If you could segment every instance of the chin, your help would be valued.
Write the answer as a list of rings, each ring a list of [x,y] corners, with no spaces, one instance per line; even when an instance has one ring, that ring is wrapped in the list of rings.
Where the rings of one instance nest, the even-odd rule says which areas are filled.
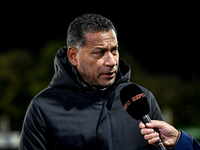
[[[116,80],[113,79],[109,81],[103,84],[102,82],[101,86],[103,87],[106,87],[111,86],[114,82]]]

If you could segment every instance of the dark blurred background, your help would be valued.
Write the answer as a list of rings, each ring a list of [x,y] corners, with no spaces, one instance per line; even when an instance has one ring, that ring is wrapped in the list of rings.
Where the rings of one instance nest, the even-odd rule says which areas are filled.
[[[166,120],[177,128],[181,128],[199,140],[200,140],[200,73],[199,69],[200,29],[200,6],[199,2],[190,0],[180,0],[152,2],[153,1],[125,2],[109,2],[97,1],[91,2],[83,1],[79,2],[75,1],[58,0],[45,3],[41,1],[40,3],[19,0],[17,1],[9,1],[1,5],[2,9],[1,18],[1,38],[0,63],[0,144],[1,142],[1,136],[7,135],[9,140],[2,140],[9,150],[13,148],[9,142],[13,140],[15,134],[16,146],[26,110],[32,98],[49,84],[54,73],[53,66],[53,59],[58,49],[65,45],[67,30],[69,23],[78,16],[87,13],[98,13],[110,19],[117,28],[120,53],[121,57],[130,64],[132,71],[132,81],[141,85],[149,89],[155,96]]]

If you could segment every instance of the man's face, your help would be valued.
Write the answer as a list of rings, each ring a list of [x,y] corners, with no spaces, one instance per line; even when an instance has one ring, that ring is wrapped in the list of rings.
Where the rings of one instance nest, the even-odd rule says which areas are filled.
[[[95,89],[97,88],[101,88],[109,86],[113,84],[118,70],[119,61],[118,44],[117,38],[115,33],[113,29],[108,32],[102,32],[86,33],[85,35],[87,40],[87,44],[81,48],[81,53],[77,53],[77,69],[81,75],[85,82],[86,82],[91,85],[91,87]]]

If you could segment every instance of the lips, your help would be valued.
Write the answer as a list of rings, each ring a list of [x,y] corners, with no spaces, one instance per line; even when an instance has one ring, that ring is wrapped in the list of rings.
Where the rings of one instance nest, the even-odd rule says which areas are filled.
[[[116,71],[112,72],[109,72],[100,74],[105,78],[113,78],[115,76],[116,72]]]

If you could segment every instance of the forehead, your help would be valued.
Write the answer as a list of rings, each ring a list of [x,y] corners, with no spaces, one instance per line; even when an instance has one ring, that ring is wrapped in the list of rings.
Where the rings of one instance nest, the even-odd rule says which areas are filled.
[[[87,46],[106,46],[111,44],[113,46],[117,45],[118,41],[117,40],[116,32],[115,34],[114,30],[110,29],[112,30],[110,30],[107,32],[90,32],[85,34],[87,42]]]

